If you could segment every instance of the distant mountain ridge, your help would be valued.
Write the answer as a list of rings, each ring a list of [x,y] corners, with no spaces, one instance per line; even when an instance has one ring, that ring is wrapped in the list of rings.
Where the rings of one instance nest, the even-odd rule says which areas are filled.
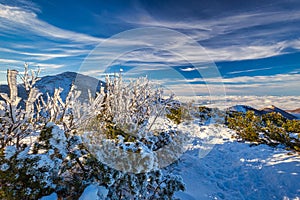
[[[295,113],[300,114],[300,108],[292,110],[285,110],[290,113]]]
[[[88,95],[88,90],[90,90],[92,95],[96,93],[96,91],[99,91],[101,86],[105,86],[105,82],[99,80],[95,78],[74,72],[65,72],[60,74],[54,75],[50,75],[42,77],[41,78],[40,80],[36,82],[35,87],[38,88],[43,94],[45,98],[47,92],[51,97],[54,93],[55,88],[62,88],[63,90],[61,94],[61,97],[64,101],[73,83],[76,86],[77,90],[81,91],[81,96],[78,98],[81,100],[87,99]],[[22,84],[18,84],[18,96],[22,98],[22,99],[26,99],[27,95],[24,87]],[[0,85],[0,92],[3,93],[9,93],[9,89],[7,85]],[[2,100],[1,98],[0,96],[0,100]]]
[[[88,90],[90,90],[91,94],[95,94],[96,92],[100,90],[100,87],[105,85],[105,83],[93,77],[92,77],[74,72],[66,72],[56,75],[47,76],[43,77],[36,83],[36,87],[44,94],[49,93],[50,96],[54,94],[54,89],[57,88],[62,88],[63,90],[61,94],[63,101],[66,97],[69,91],[72,84],[76,85],[76,89],[82,92],[81,96],[81,100],[88,97]]]
[[[237,105],[230,107],[226,110],[236,112],[241,112],[246,113],[248,111],[254,111],[255,114],[260,115],[261,115],[273,112],[278,113],[279,113],[284,117],[289,120],[298,119],[297,116],[295,116],[292,114],[277,107],[273,105],[266,107],[262,109],[256,109],[250,106],[244,105]]]
[[[291,113],[295,116],[299,118],[297,119],[300,119],[300,108],[292,110],[285,110],[290,113]]]
[[[267,107],[261,110],[264,114],[274,112],[279,113],[284,117],[291,120],[293,119],[297,119],[297,117],[277,107],[273,105],[269,106],[271,107]]]

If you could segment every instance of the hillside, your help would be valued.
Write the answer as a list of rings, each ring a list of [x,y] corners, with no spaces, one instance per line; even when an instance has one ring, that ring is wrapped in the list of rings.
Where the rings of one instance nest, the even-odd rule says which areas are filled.
[[[63,101],[66,97],[69,91],[72,84],[76,84],[77,90],[80,90],[82,93],[80,99],[81,100],[85,100],[88,96],[88,90],[90,90],[91,94],[95,94],[96,91],[99,91],[101,85],[105,85],[105,83],[95,78],[77,73],[75,72],[65,72],[60,74],[48,76],[41,77],[41,79],[36,83],[35,87],[37,87],[43,94],[45,98],[47,93],[51,96],[54,94],[54,89],[57,88],[62,88],[63,90],[61,94]],[[18,86],[18,94],[22,99],[26,99],[26,95],[27,95],[24,87],[21,83]],[[4,93],[8,93],[9,90],[7,85],[0,85],[0,91]],[[0,99],[1,101],[1,96]]]
[[[296,119],[298,117],[290,113],[295,113],[293,112],[289,113],[288,111],[285,111],[273,105],[266,107],[262,109],[256,109],[250,106],[246,105],[237,105],[235,106],[229,107],[227,110],[231,112],[239,112],[246,113],[248,111],[255,111],[253,112],[257,115],[261,115],[274,112],[280,114],[287,119],[291,120]]]
[[[291,120],[293,119],[297,119],[297,117],[277,107],[273,105],[270,106],[265,108],[261,110],[263,114],[270,113],[272,112],[279,113],[284,117]]]

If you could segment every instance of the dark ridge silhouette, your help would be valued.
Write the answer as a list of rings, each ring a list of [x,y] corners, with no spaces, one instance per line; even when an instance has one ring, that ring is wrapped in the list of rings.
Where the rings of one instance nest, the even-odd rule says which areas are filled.
[[[261,110],[263,113],[264,114],[273,112],[280,113],[284,118],[285,116],[285,118],[290,120],[297,119],[297,117],[277,107],[273,105],[272,105],[269,107],[264,108]]]

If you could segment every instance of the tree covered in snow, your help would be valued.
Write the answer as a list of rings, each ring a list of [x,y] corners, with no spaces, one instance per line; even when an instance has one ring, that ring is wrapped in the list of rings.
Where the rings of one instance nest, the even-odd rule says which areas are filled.
[[[18,96],[16,76],[19,72],[12,70],[8,70],[7,77],[10,94],[0,94],[4,101],[0,101],[0,193],[1,199],[13,199],[17,198],[30,199],[36,199],[55,192],[59,197],[77,199],[89,184],[96,184],[107,189],[106,199],[171,199],[176,191],[185,189],[181,177],[169,173],[168,165],[177,160],[183,151],[183,144],[187,138],[187,134],[183,132],[167,118],[168,109],[175,105],[172,97],[164,98],[162,89],[158,88],[155,89],[148,79],[142,78],[126,83],[119,77],[107,78],[105,87],[102,87],[95,97],[90,93],[87,101],[79,101],[80,91],[76,91],[76,86],[72,85],[64,102],[61,97],[62,88],[55,89],[54,95],[41,94],[34,85],[38,79],[39,71],[30,71],[26,64],[24,73],[21,78],[27,94],[27,99],[22,99]]]

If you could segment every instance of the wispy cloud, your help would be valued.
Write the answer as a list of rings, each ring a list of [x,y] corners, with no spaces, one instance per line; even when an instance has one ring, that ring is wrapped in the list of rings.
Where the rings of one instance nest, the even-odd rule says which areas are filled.
[[[298,89],[299,81],[288,81],[286,82],[282,82],[282,84],[267,84],[269,85],[261,84],[236,84],[232,85],[224,84],[224,87],[217,84],[184,84],[170,85],[166,85],[166,87],[171,89],[177,96],[185,96],[204,95],[221,96],[225,94],[230,95],[256,95],[260,96],[269,95],[289,96],[293,95],[295,96],[299,96],[299,91]]]
[[[279,9],[253,10],[241,12],[233,12],[208,18],[171,19],[154,17],[146,10],[139,7],[135,8],[137,12],[133,15],[121,16],[116,24],[125,24],[134,27],[144,27],[148,26],[161,27],[177,30],[179,34],[169,34],[163,31],[149,32],[140,30],[136,35],[127,35],[127,37],[115,37],[111,38],[97,37],[82,33],[60,28],[40,19],[38,13],[42,12],[38,6],[26,0],[21,0],[18,4],[8,3],[0,0],[0,16],[0,37],[5,39],[1,41],[0,54],[1,67],[8,65],[22,65],[27,62],[34,66],[39,66],[45,70],[62,71],[74,66],[78,67],[80,72],[91,75],[101,75],[111,65],[138,67],[130,71],[138,75],[143,72],[152,73],[156,72],[162,83],[186,93],[186,87],[191,87],[197,94],[207,90],[207,85],[198,83],[204,80],[199,78],[187,80],[172,74],[162,73],[167,68],[171,69],[175,66],[192,66],[190,64],[202,64],[202,68],[180,67],[182,73],[208,69],[218,61],[233,61],[257,59],[281,55],[300,50],[300,42],[298,35],[300,27],[293,23],[300,21],[300,10],[294,9],[292,13],[286,9]],[[271,76],[242,76],[222,79],[227,92],[236,94],[240,92],[253,90],[263,94],[264,90],[275,89],[282,92],[284,87],[291,88],[291,93],[297,93],[296,86],[299,82],[300,78],[298,74],[279,74]],[[265,67],[258,69],[252,69],[233,71],[226,73],[235,76],[245,73],[273,69],[270,67]],[[214,87],[215,91],[221,91],[219,79],[213,78],[207,78],[206,83]],[[100,42],[108,44],[106,48],[92,51]],[[10,38],[22,40],[23,45],[19,42],[11,42]],[[200,42],[195,46],[189,39]],[[88,54],[91,53],[87,60],[83,61]],[[88,68],[84,68],[81,63],[85,63]],[[183,37],[182,32],[188,35]]]
[[[0,57],[0,62],[12,64],[18,64],[23,63],[18,60],[6,59],[1,59]]]
[[[13,31],[17,31],[14,33],[21,33],[25,30],[34,34],[47,37],[47,38],[60,39],[77,42],[85,43],[89,43],[96,44],[102,41],[100,38],[98,38],[84,34],[70,31],[58,28],[39,19],[35,13],[31,11],[18,7],[16,7],[0,4],[0,16],[1,20],[0,27],[2,32],[4,31],[10,33]]]
[[[171,89],[177,96],[186,95],[190,96],[193,95],[226,95],[224,94],[233,95],[300,95],[298,87],[300,84],[300,74],[278,74],[271,76],[244,76],[229,78],[224,78],[220,77],[216,78],[201,78],[185,79],[178,76],[174,78],[169,78],[157,81],[162,85]]]
[[[254,27],[267,25],[277,23],[291,22],[300,18],[300,12],[277,11],[261,12],[263,11],[241,13],[217,19],[198,19],[187,21],[174,21],[158,20],[153,18],[146,12],[140,11],[141,19],[122,18],[123,21],[138,26],[157,26],[180,30],[187,30],[186,33],[196,40],[204,43],[205,47],[201,53],[193,51],[193,47],[179,37],[172,37],[170,40],[162,36],[162,40],[173,41],[165,44],[169,45],[165,51],[161,51],[155,54],[141,51],[131,52],[118,60],[123,63],[130,61],[138,63],[165,62],[176,65],[181,65],[189,61],[194,62],[205,61],[229,61],[262,58],[279,55],[286,53],[284,49],[291,48],[300,49],[300,41],[295,39],[291,40],[281,39],[277,39],[278,35],[282,35],[282,29],[274,29],[259,31]],[[105,38],[100,38],[81,33],[61,29],[39,19],[36,13],[32,10],[28,10],[21,7],[0,4],[0,24],[1,32],[22,34],[24,30],[28,33],[53,40],[64,41],[56,44],[61,46],[58,48],[50,48],[46,51],[42,52],[12,52],[26,56],[30,56],[37,61],[44,61],[55,58],[63,58],[77,56],[87,55],[92,48],[91,47],[105,40]],[[122,48],[137,45],[137,40],[130,38],[109,39],[112,46]],[[94,60],[112,59],[116,60],[116,52],[99,52],[99,54],[94,56]],[[143,36],[139,35],[140,47],[142,44],[146,48],[151,48],[151,43],[154,36],[147,35]],[[181,56],[175,55],[168,51],[177,46],[182,46]],[[259,43],[254,39],[258,34],[262,35],[266,38]],[[249,29],[246,36],[243,37],[239,31],[245,29]],[[88,50],[85,45],[92,45]],[[223,41],[227,41],[227,45],[222,44]],[[222,41],[222,37],[227,38]],[[270,41],[275,39],[276,42]],[[271,34],[273,36],[268,39]]]
[[[186,72],[195,71],[197,69],[195,68],[180,68],[180,70]]]
[[[0,3],[8,5],[15,7],[21,7],[23,9],[31,11],[40,13],[41,12],[40,8],[37,4],[30,0],[20,0],[16,1],[6,0],[0,0]]]
[[[55,64],[39,63],[28,63],[32,66],[38,67],[42,70],[50,68],[53,69],[57,69],[62,68],[66,66],[66,64]]]
[[[36,12],[41,12],[38,7],[29,1],[23,0],[15,4],[11,2],[7,5],[0,3],[0,37],[2,37],[0,52],[1,51],[0,68],[13,65],[23,65],[25,61],[35,66],[38,65],[46,70],[63,70],[63,67],[75,65],[80,66],[82,60],[78,60],[79,57],[84,58],[95,46],[99,44],[103,39],[84,34],[71,31],[59,28],[39,19]],[[17,42],[12,42],[10,38],[15,38]],[[29,9],[30,5],[32,9]]]
[[[247,83],[248,84],[264,84],[262,85],[271,84],[276,84],[288,82],[296,81],[300,83],[300,74],[276,74],[278,75],[262,76],[241,76],[229,78],[223,78],[221,79],[223,84],[237,84],[235,85]],[[205,81],[207,84],[218,84],[220,83],[220,79],[218,78],[206,78]],[[195,78],[191,79],[181,80],[184,82],[188,82],[192,83],[203,82],[204,80],[201,78]]]
[[[258,10],[240,13],[236,13],[232,12],[231,15],[227,16],[216,17],[207,19],[199,19],[199,18],[187,20],[182,19],[181,21],[167,20],[162,20],[152,17],[145,9],[139,12],[140,17],[137,19],[130,16],[122,17],[125,22],[135,24],[142,26],[154,26],[170,28],[180,30],[191,30],[186,32],[188,34],[195,39],[199,41],[205,40],[210,38],[214,38],[219,35],[225,36],[228,34],[236,32],[243,29],[248,29],[247,36],[242,37],[245,39],[252,40],[250,39],[259,34],[262,36],[273,36],[268,39],[274,39],[274,36],[278,37],[277,33],[281,33],[286,30],[284,26],[282,31],[282,29],[263,29],[265,31],[256,31],[258,30],[262,30],[263,26],[272,24],[281,23],[290,23],[299,20],[300,16],[300,10],[293,10],[292,12],[289,10],[262,10],[256,9]],[[243,39],[238,35],[234,35],[232,39],[235,37],[239,37],[239,39]],[[254,28],[255,28],[251,30],[248,28]],[[260,28],[256,27],[260,26]]]
[[[228,74],[237,74],[250,72],[254,72],[268,70],[273,68],[269,67],[268,67],[266,68],[252,69],[248,70],[244,70],[236,71],[228,72]]]
[[[186,20],[182,19],[181,21],[175,20],[158,19],[153,17],[146,10],[143,10],[138,14],[141,15],[138,20],[134,19],[129,16],[126,18],[121,18],[126,22],[141,26],[150,26],[172,28],[184,32],[204,46],[207,52],[214,61],[226,61],[250,59],[255,59],[280,55],[286,53],[286,49],[290,48],[299,49],[300,43],[295,34],[300,31],[300,27],[295,26],[295,21],[299,22],[300,16],[300,10],[293,10],[293,11],[281,9],[282,10],[259,10],[237,13],[232,12],[231,15],[220,17],[216,17],[208,19],[200,19],[198,18]],[[280,29],[276,27],[280,25]],[[271,25],[275,28],[270,28]]]

